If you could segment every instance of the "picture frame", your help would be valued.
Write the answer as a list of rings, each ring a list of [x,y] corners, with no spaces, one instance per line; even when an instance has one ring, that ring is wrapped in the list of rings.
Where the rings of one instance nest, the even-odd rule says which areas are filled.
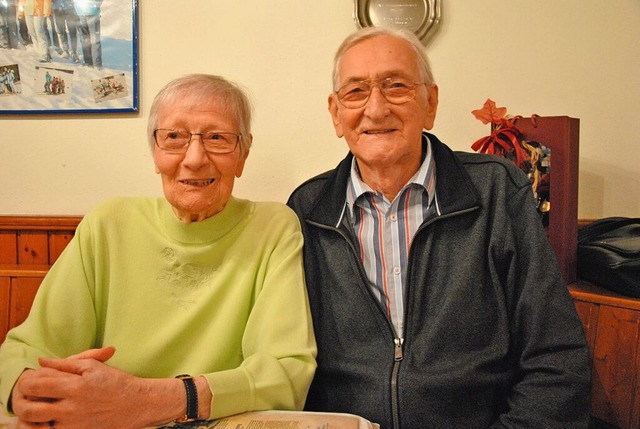
[[[138,19],[137,0],[44,0],[45,4],[51,4],[50,16],[38,16],[38,10],[24,10],[23,2],[18,0],[7,0],[0,5],[0,12],[9,24],[4,35],[0,33],[0,114],[42,114],[109,113],[137,112],[139,108],[138,55]]]
[[[550,206],[548,224],[545,229],[566,284],[574,283],[577,278],[577,242],[578,220],[578,189],[579,167],[579,133],[580,123],[579,119],[566,116],[536,116],[516,119],[515,125],[521,132],[524,140],[531,142],[537,142],[545,146],[550,150],[549,187]]]

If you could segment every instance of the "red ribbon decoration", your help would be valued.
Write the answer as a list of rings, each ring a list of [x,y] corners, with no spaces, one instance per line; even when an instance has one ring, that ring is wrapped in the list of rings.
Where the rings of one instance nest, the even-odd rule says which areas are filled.
[[[474,151],[478,152],[503,156],[511,152],[515,153],[517,167],[523,168],[522,163],[531,159],[527,152],[520,143],[523,137],[521,131],[515,126],[515,122],[519,117],[514,117],[510,119],[504,119],[497,123],[492,133],[488,136],[482,138],[473,143],[471,147]]]

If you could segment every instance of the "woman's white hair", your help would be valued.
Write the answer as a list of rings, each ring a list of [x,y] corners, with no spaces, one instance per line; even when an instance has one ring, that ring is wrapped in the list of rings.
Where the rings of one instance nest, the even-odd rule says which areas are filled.
[[[154,134],[158,121],[158,113],[161,107],[165,106],[178,105],[186,101],[195,105],[214,99],[221,101],[222,105],[226,106],[228,112],[236,118],[241,136],[240,145],[242,151],[249,150],[251,143],[251,123],[253,107],[245,91],[237,84],[219,76],[206,74],[191,74],[176,79],[170,82],[158,92],[153,101],[148,120],[147,132],[149,144],[152,152],[155,144]]]

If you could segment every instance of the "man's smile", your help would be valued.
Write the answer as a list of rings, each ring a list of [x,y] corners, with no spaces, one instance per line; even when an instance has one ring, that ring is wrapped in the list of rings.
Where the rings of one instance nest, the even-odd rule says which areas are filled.
[[[392,132],[396,130],[394,129],[385,129],[381,130],[368,130],[364,131],[364,133],[369,135],[374,134],[382,134]]]

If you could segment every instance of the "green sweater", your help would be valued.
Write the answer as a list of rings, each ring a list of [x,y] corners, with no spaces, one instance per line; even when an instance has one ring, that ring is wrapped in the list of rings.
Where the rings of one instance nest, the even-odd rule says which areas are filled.
[[[73,239],[42,283],[27,321],[10,331],[0,350],[0,400],[6,409],[13,386],[24,368],[37,368],[37,356],[64,357],[92,348],[111,345],[116,347],[116,353],[107,363],[138,377],[164,378],[186,373],[205,376],[214,395],[211,418],[253,410],[272,409],[302,409],[315,368],[316,348],[304,282],[302,255],[303,240],[296,215],[282,204],[249,202],[232,197],[223,211],[201,222],[183,224],[175,216],[165,198],[117,198],[102,204],[82,220]]]

